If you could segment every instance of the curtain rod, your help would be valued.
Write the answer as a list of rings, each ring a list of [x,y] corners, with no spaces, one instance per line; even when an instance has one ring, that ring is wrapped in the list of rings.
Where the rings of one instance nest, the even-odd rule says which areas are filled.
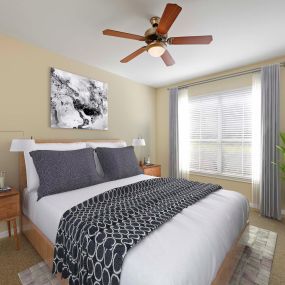
[[[251,69],[239,72],[229,74],[212,78],[205,80],[198,81],[191,83],[186,84],[177,86],[176,88],[181,89],[187,88],[193,86],[209,83],[225,79],[236,77],[248,74],[259,72],[261,71],[261,68],[253,68],[255,69]],[[280,63],[280,65],[281,67],[285,67],[285,62]],[[172,88],[167,88],[167,90],[170,90]]]

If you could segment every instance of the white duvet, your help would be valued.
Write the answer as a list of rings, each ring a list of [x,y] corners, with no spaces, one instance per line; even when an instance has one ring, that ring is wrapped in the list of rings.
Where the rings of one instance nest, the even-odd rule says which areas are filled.
[[[237,192],[225,190],[219,190],[184,210],[145,238],[129,251],[124,261],[120,285],[206,285],[211,284],[226,254],[234,243],[240,232],[245,225],[248,217],[248,203],[245,197]],[[36,191],[25,192],[23,207],[24,214],[45,234],[50,241],[54,244],[60,219],[64,212],[73,206],[110,189],[143,180],[152,178],[151,176],[139,175],[132,177],[109,182],[77,190],[45,197],[38,201]]]

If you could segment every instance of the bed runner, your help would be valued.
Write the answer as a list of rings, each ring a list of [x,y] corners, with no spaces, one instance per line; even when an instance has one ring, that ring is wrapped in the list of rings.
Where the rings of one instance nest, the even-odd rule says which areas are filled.
[[[116,285],[120,283],[120,276],[124,259],[129,249],[154,230],[186,208],[221,188],[221,186],[190,181],[184,179],[166,178],[156,178],[142,181],[113,189],[89,199],[65,212],[62,217],[59,226],[56,239],[53,266],[53,273],[62,273],[62,278],[69,278],[69,284],[77,284]]]

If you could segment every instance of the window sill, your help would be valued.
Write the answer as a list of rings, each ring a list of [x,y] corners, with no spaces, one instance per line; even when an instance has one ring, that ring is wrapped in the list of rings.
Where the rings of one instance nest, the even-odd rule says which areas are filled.
[[[189,171],[189,175],[195,175],[199,176],[208,177],[219,179],[228,180],[238,182],[246,183],[251,184],[251,179],[248,179],[235,177],[220,175],[208,173],[198,172],[193,171]]]

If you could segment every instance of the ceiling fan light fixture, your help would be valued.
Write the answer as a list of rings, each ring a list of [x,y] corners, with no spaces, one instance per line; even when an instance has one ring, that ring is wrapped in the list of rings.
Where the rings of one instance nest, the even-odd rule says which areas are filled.
[[[108,29],[104,30],[103,33],[104,35],[145,42],[147,46],[143,46],[137,50],[127,56],[119,61],[122,63],[126,63],[132,60],[146,51],[153,57],[161,57],[166,66],[170,66],[176,63],[167,49],[167,45],[202,45],[209,44],[213,39],[212,35],[198,36],[186,36],[172,37],[168,38],[168,33],[171,27],[180,13],[182,9],[179,5],[171,3],[167,3],[161,17],[153,16],[150,21],[152,27],[146,30],[144,36],[129,33]]]
[[[162,56],[166,49],[166,45],[164,43],[160,42],[154,42],[156,43],[149,44],[147,48],[147,52],[153,57],[158,57]]]

